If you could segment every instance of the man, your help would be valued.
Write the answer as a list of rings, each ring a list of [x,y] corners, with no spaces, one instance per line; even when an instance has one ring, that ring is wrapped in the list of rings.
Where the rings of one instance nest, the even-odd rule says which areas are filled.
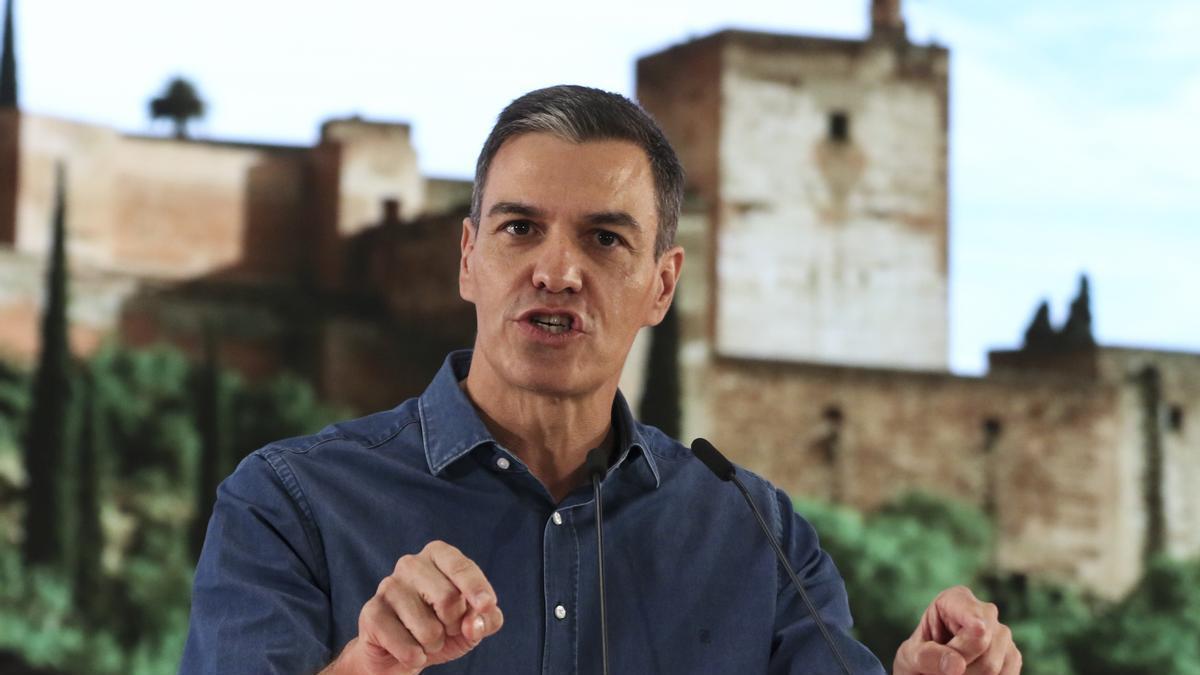
[[[527,93],[504,110],[479,156],[471,215],[462,223],[460,294],[477,308],[475,350],[451,354],[425,394],[386,412],[333,426],[311,437],[281,441],[252,453],[221,486],[196,576],[191,627],[181,671],[222,673],[311,672],[327,665],[328,673],[597,673],[601,662],[594,507],[583,464],[589,450],[600,447],[608,457],[603,486],[607,616],[613,673],[835,673],[838,665],[737,492],[718,482],[681,444],[634,420],[616,384],[637,330],[661,321],[673,298],[685,255],[673,242],[684,178],[675,154],[648,115],[620,95],[566,85]],[[1019,673],[1020,655],[992,607],[960,587],[940,594],[894,660],[895,673]],[[793,512],[788,497],[758,476],[746,475],[750,492],[767,515],[819,612],[855,673],[882,673],[879,661],[848,635],[851,623],[843,582],[808,524]]]

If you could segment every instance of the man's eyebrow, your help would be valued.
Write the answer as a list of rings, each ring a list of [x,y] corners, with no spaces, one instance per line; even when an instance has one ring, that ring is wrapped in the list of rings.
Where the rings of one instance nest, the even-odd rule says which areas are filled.
[[[499,215],[516,215],[534,218],[542,216],[542,211],[536,207],[525,203],[502,201],[493,205],[488,212],[488,217]]]
[[[584,220],[589,224],[594,225],[608,225],[628,228],[637,231],[642,231],[642,226],[633,216],[626,212],[622,211],[605,211],[590,214],[586,216]]]

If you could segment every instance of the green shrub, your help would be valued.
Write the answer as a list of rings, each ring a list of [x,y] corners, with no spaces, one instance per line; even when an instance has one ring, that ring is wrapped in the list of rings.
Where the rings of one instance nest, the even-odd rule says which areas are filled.
[[[797,502],[797,510],[811,522],[819,533],[823,547],[834,559],[845,580],[858,638],[884,660],[889,660],[901,642],[909,637],[925,609],[939,591],[957,584],[972,584],[981,571],[991,538],[990,526],[985,517],[975,509],[933,496],[914,494],[900,498],[865,518],[847,509],[808,502]]]
[[[1089,675],[1200,675],[1200,559],[1185,562],[1157,559],[1150,564],[1143,578],[1130,594],[1103,614],[1070,642],[1070,654],[1077,671]]]

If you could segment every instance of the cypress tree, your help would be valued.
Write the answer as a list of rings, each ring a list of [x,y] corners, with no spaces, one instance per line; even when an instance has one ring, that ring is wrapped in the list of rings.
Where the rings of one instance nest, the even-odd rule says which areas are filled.
[[[680,338],[677,311],[673,303],[660,324],[653,329],[642,399],[639,408],[639,417],[643,423],[655,426],[672,438],[678,437],[681,430],[681,389],[678,357]]]
[[[64,509],[61,494],[65,476],[63,471],[66,452],[67,401],[70,394],[69,366],[70,356],[67,331],[67,264],[65,252],[65,172],[61,164],[57,168],[52,244],[48,268],[46,298],[41,327],[41,339],[39,359],[33,383],[32,407],[24,445],[24,457],[27,476],[23,553],[26,564],[64,565],[65,561]]]
[[[75,605],[90,626],[98,624],[103,619],[105,589],[102,573],[102,555],[104,540],[100,518],[101,500],[101,458],[107,447],[106,421],[102,398],[98,391],[98,379],[95,373],[85,368],[81,382],[82,388],[79,410],[82,417],[77,447],[78,457],[78,488],[75,502],[77,511],[76,560],[74,591]]]
[[[1047,351],[1055,349],[1058,345],[1059,337],[1052,325],[1050,319],[1048,303],[1043,300],[1036,311],[1034,316],[1026,330],[1024,341],[1024,349],[1034,351]]]
[[[1090,298],[1089,281],[1086,275],[1081,275],[1077,295],[1071,304],[1068,318],[1061,332],[1064,343],[1069,347],[1093,347],[1096,343],[1092,329],[1092,316],[1090,308]]]
[[[17,81],[13,6],[14,0],[6,0],[5,5],[3,47],[0,56],[0,108],[15,108],[18,104],[18,86]]]
[[[198,369],[194,381],[196,420],[202,443],[196,495],[196,511],[192,529],[191,546],[193,557],[198,558],[205,538],[208,521],[214,507],[216,489],[227,469],[228,460],[223,428],[225,422],[224,403],[221,388],[217,333],[214,324],[208,321],[204,328],[204,339],[203,360]]]

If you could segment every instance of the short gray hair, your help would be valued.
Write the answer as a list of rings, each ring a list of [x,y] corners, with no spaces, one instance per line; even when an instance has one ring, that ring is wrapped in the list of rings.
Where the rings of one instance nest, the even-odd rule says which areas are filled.
[[[674,244],[683,197],[684,172],[677,155],[656,123],[641,107],[619,94],[577,85],[559,85],[530,92],[516,99],[501,112],[479,155],[474,180],[470,218],[477,228],[481,219],[482,199],[490,164],[504,142],[520,134],[542,132],[576,143],[597,140],[620,140],[632,142],[645,151],[652,170],[659,224],[655,240],[655,258],[659,257]]]

